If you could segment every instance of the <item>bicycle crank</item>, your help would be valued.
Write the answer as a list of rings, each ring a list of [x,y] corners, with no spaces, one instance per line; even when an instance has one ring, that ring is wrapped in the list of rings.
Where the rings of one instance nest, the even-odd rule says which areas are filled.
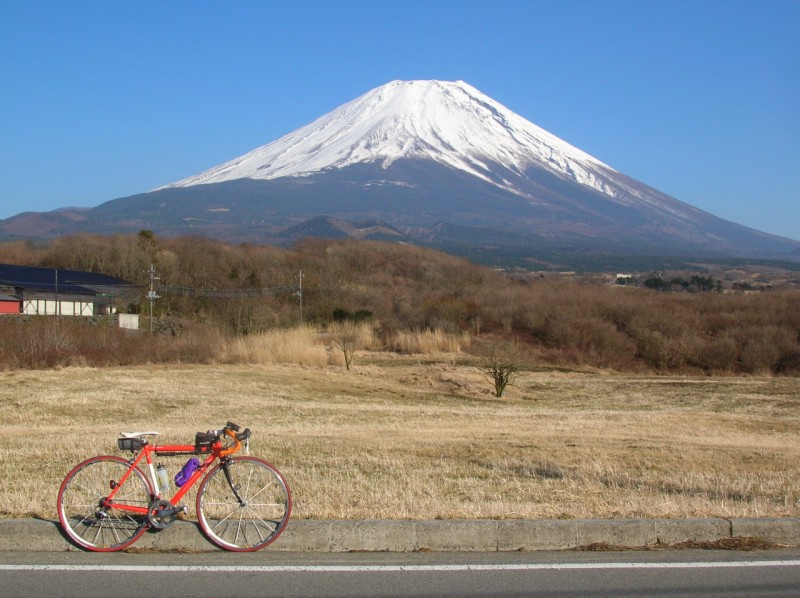
[[[158,499],[151,502],[148,508],[148,521],[151,527],[161,530],[170,526],[177,518],[178,514],[187,512],[187,506],[176,507],[170,502],[162,499]]]

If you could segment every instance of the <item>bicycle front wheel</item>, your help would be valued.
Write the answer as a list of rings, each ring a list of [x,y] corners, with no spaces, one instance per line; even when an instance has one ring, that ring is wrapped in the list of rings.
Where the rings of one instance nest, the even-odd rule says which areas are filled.
[[[86,460],[76,466],[65,478],[58,493],[57,506],[60,522],[64,531],[75,544],[87,550],[107,552],[121,550],[129,546],[143,534],[147,527],[147,516],[135,514],[103,505],[103,500],[116,488],[115,502],[147,508],[151,500],[152,491],[149,481],[138,468],[134,468],[125,483],[119,488],[119,482],[131,466],[124,458],[113,456],[98,456]]]
[[[292,504],[290,490],[283,476],[271,465],[265,461],[254,457],[242,456],[229,459],[227,467],[230,475],[230,483],[221,464],[216,465],[205,477],[197,493],[196,508],[200,525],[204,533],[213,543],[226,550],[248,552],[263,548],[278,538],[285,528],[291,513]]]

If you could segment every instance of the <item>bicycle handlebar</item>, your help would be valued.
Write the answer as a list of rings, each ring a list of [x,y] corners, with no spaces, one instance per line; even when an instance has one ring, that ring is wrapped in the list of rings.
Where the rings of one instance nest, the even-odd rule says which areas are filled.
[[[240,441],[246,441],[251,435],[251,430],[247,427],[243,432],[239,433],[241,427],[229,421],[223,429],[217,430],[211,430],[207,433],[220,437],[227,435]]]
[[[247,428],[239,434],[240,426],[229,421],[222,430],[214,430],[212,433],[219,437],[225,435],[231,438],[235,444],[231,447],[220,452],[220,456],[227,456],[235,453],[239,451],[241,447],[241,442],[248,440],[251,435],[251,430]]]

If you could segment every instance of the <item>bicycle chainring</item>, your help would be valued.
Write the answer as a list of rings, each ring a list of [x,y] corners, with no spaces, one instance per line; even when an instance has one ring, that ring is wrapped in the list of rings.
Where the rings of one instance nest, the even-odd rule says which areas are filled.
[[[151,502],[148,508],[148,521],[151,527],[161,530],[169,527],[176,520],[179,513],[183,512],[183,508],[177,508],[168,500],[158,499]]]

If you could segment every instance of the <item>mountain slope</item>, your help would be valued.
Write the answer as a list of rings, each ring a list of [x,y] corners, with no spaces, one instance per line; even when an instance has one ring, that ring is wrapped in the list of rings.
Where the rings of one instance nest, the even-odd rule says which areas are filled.
[[[445,231],[474,230],[457,240],[525,246],[534,252],[544,247],[579,247],[584,250],[638,253],[733,255],[756,257],[790,257],[800,249],[800,243],[763,233],[718,218],[664,194],[625,175],[531,123],[464,82],[420,81],[395,81],[371,91],[291,133],[225,164],[151,192],[113,200],[91,210],[59,212],[58,217],[46,219],[49,235],[80,231],[117,232],[147,228],[163,234],[199,233],[229,240],[273,243],[307,231],[342,235],[348,227],[301,223],[323,215],[342,221],[382,221],[415,242],[452,242]],[[22,215],[0,223],[0,230],[9,235],[44,221],[40,216]]]

